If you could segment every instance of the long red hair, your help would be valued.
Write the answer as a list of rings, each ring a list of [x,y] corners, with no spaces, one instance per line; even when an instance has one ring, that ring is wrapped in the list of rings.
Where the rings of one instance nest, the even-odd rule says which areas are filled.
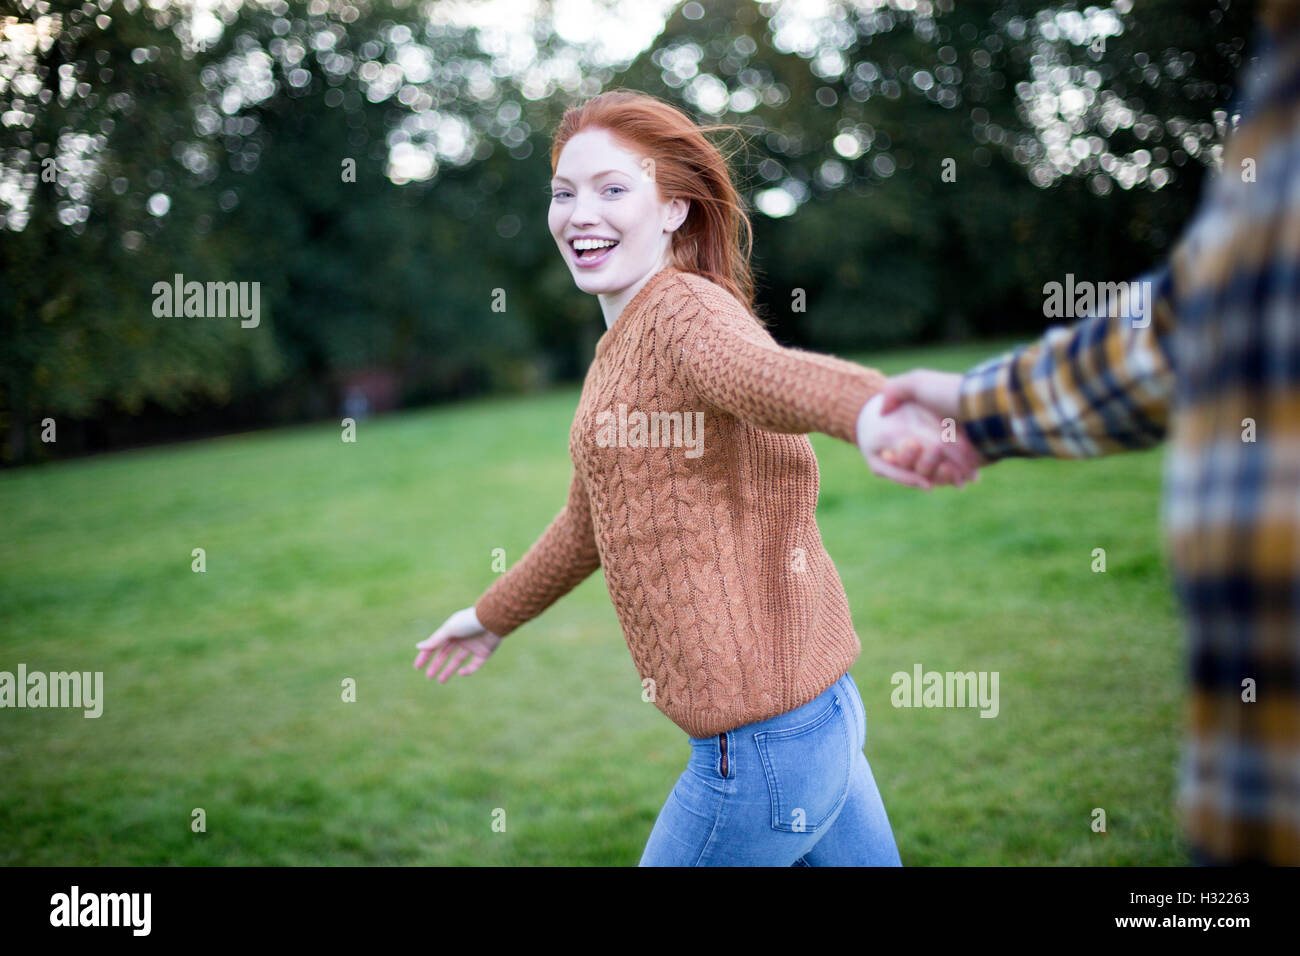
[[[725,154],[704,134],[741,129],[731,124],[699,125],[675,106],[652,95],[626,89],[609,90],[564,111],[550,149],[553,174],[565,144],[574,135],[589,128],[605,128],[625,148],[636,151],[653,162],[654,179],[661,202],[677,197],[691,201],[687,218],[672,235],[672,264],[682,270],[703,275],[729,291],[762,323],[754,308],[754,278],[750,263],[754,232],[742,196],[733,185],[729,164],[732,154]]]

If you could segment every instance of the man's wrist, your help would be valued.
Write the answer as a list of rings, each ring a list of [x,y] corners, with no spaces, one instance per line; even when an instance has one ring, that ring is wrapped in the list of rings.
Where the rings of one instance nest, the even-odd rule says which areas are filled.
[[[999,404],[1000,393],[995,382],[991,382],[984,372],[988,362],[964,372],[958,386],[955,420],[957,428],[983,460],[983,464],[991,464],[1006,456],[1008,449],[1007,442],[1013,431],[1011,421]]]

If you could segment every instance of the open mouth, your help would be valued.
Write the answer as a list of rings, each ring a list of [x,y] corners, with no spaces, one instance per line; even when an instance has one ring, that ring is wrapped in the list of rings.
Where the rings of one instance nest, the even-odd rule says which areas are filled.
[[[620,244],[616,240],[598,239],[573,239],[570,244],[578,261],[586,263],[593,263],[603,260]]]

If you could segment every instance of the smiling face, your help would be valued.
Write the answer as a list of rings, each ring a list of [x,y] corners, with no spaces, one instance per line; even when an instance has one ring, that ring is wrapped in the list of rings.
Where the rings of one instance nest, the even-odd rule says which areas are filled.
[[[571,137],[561,152],[553,179],[548,226],[580,290],[611,299],[630,298],[643,283],[670,262],[671,233],[684,221],[689,205],[684,199],[661,200],[653,175],[653,161],[620,146],[606,128],[589,128]]]

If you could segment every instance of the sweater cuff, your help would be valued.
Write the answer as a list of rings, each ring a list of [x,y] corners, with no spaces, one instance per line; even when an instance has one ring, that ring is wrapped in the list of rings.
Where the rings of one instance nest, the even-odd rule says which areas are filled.
[[[886,376],[873,369],[864,368],[865,375],[859,377],[855,377],[848,387],[837,391],[832,401],[831,421],[828,433],[858,447],[857,425],[862,409],[869,400],[884,389],[887,382]]]
[[[489,591],[484,593],[474,605],[474,610],[480,624],[487,630],[503,638],[518,627],[517,623],[510,619],[503,608],[499,607],[490,587]]]

